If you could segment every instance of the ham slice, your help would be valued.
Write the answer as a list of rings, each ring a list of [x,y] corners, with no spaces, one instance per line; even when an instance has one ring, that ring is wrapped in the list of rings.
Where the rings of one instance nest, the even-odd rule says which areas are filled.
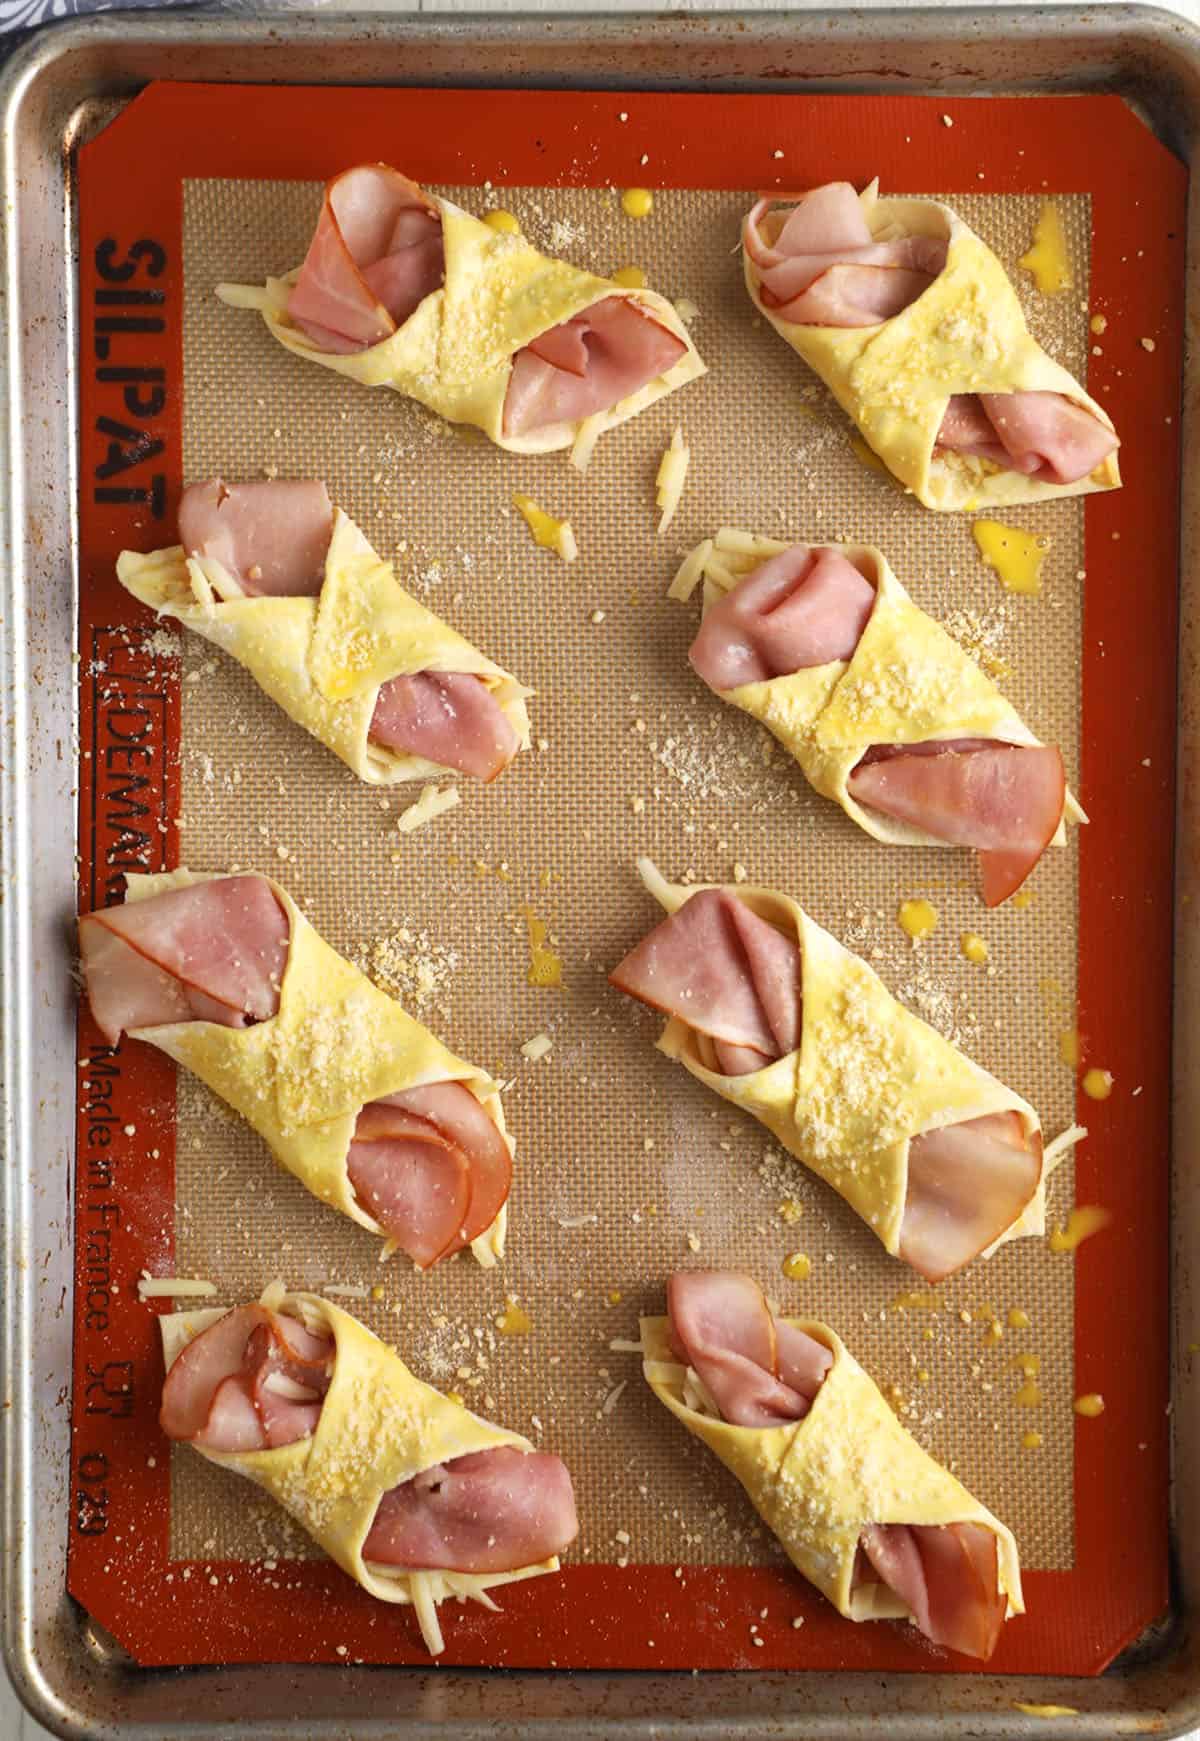
[[[498,1127],[475,1096],[460,1083],[448,1082],[405,1091],[365,1106],[359,1113],[347,1161],[349,1179],[360,1201],[390,1236],[423,1269],[463,1248],[492,1225],[508,1197],[511,1183],[511,1152]]]
[[[726,889],[700,890],[648,934],[609,976],[612,984],[643,1002],[686,1021],[693,1031],[714,1041],[719,1069],[728,1074],[745,1074],[798,1048],[801,1028],[801,962],[798,947]]]
[[[286,915],[264,877],[249,875],[217,878],[166,891],[147,900],[105,908],[79,920],[82,969],[92,1012],[108,1043],[115,1045],[121,1033],[178,1021],[202,1020],[240,1029],[276,1014],[291,932]]]
[[[686,352],[687,344],[628,297],[609,296],[544,334],[515,354],[504,406],[503,429],[505,436],[525,436],[562,423],[573,424],[614,406],[669,371]]]
[[[1016,746],[981,740],[951,740],[907,746],[891,746],[868,752],[851,773],[847,784],[850,795],[860,804],[915,827],[939,840],[979,849],[985,902],[990,908],[1001,903],[1027,879],[1054,835],[1062,818],[1066,794],[1065,772],[1060,752],[1053,746]]]
[[[775,1320],[760,1289],[750,1278],[734,1273],[687,1271],[673,1273],[668,1282],[668,1310],[676,1353],[699,1375],[724,1419],[738,1426],[756,1427],[771,1426],[805,1417],[833,1358],[828,1348],[799,1330]]]
[[[915,1136],[910,1145],[905,1209],[900,1231],[899,1256],[931,1282],[939,1282],[963,1267],[1004,1233],[1026,1209],[1038,1186],[1042,1164],[1042,1140],[1039,1131],[1028,1135],[1019,1114],[1009,1111],[960,1122]]]
[[[760,301],[778,318],[791,323],[849,328],[876,325],[897,315],[916,300],[943,269],[947,255],[947,241],[917,234],[876,242],[853,185],[839,181],[813,190],[787,212],[773,211],[769,199],[758,202],[745,221],[742,240],[757,273]],[[936,439],[937,448],[980,458],[1048,483],[1068,485],[1086,478],[1120,445],[1117,436],[1089,410],[1057,392],[1029,392],[951,396]]]
[[[1085,408],[1059,393],[1031,391],[1002,394],[956,395],[950,400],[936,440],[939,447],[989,460],[998,465],[1051,484],[1070,485],[1087,477],[1120,445],[1117,435]]]
[[[254,1451],[293,1442],[314,1432],[331,1376],[335,1348],[331,1337],[311,1334],[295,1319],[255,1304],[233,1309],[187,1345],[170,1368],[164,1388],[159,1420],[167,1436],[215,1451]]]
[[[490,687],[474,674],[428,671],[392,679],[381,686],[369,730],[370,740],[389,750],[421,756],[433,763],[489,781],[498,776],[520,748],[517,734]]]
[[[927,289],[946,263],[947,242],[922,235],[875,242],[856,191],[845,181],[817,188],[785,213],[771,211],[771,200],[759,201],[745,221],[742,240],[758,274],[760,300],[780,318],[792,323],[848,327],[875,325],[899,313]]]
[[[269,481],[228,485],[217,479],[190,486],[181,497],[178,522],[179,538],[187,555],[215,559],[238,583],[247,595],[318,596],[323,585],[325,561],[333,529],[333,508],[323,482]]]
[[[319,349],[346,354],[370,348],[394,334],[444,281],[444,243],[440,211],[413,182],[385,164],[367,164],[345,171],[327,185],[316,230],[288,303],[288,316]]]
[[[688,657],[697,674],[718,693],[836,661],[850,660],[873,609],[876,591],[862,573],[839,551],[796,545],[764,562],[707,611]]]
[[[431,1467],[383,1496],[363,1548],[364,1560],[416,1569],[441,1569],[480,1574],[509,1571],[540,1562],[564,1550],[579,1531],[570,1474],[558,1456],[498,1446]]]
[[[1007,1599],[999,1585],[997,1540],[993,1532],[981,1524],[962,1523],[945,1526],[870,1525],[863,1533],[855,1570],[855,1584],[881,1581],[907,1605],[915,1625],[933,1642],[973,1658],[988,1660],[993,1653],[1006,1617]]]
[[[674,1273],[668,1281],[668,1310],[675,1351],[697,1372],[725,1421],[754,1430],[805,1419],[834,1360],[830,1350],[814,1338],[774,1317],[760,1289],[750,1278],[732,1273],[691,1271]],[[863,1531],[855,1562],[854,1585],[881,1581],[903,1601],[918,1629],[937,1644],[985,1660],[993,1653],[1007,1610],[1007,1599],[999,1586],[997,1537],[982,1524],[959,1523],[944,1525],[869,1524]]]
[[[386,1565],[485,1574],[533,1565],[565,1549],[578,1530],[571,1480],[560,1458],[498,1446],[431,1467],[382,1496],[362,1551],[365,1560]],[[259,1451],[290,1444],[315,1432],[332,1378],[337,1349],[331,1336],[310,1333],[292,1317],[251,1304],[231,1311],[188,1344],[171,1366],[164,1387],[159,1420],[167,1436],[215,1452]]]

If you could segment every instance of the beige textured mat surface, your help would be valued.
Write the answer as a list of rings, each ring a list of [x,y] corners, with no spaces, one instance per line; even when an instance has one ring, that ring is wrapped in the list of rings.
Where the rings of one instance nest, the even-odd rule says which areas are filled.
[[[666,1417],[642,1382],[636,1358],[607,1348],[661,1304],[664,1275],[682,1262],[744,1266],[790,1311],[828,1318],[880,1382],[896,1384],[907,1424],[1014,1529],[1029,1567],[1072,1564],[1072,1262],[1026,1239],[939,1289],[937,1312],[892,1306],[919,1283],[834,1196],[652,1048],[658,1022],[605,986],[605,973],[657,916],[631,867],[646,852],[669,874],[724,879],[740,861],[754,880],[781,886],[879,969],[889,985],[1038,1107],[1049,1137],[1071,1122],[1074,1078],[1057,1051],[1075,999],[1075,848],[1046,855],[1028,909],[984,910],[968,853],[884,850],[814,795],[764,732],[704,691],[684,660],[699,612],[663,596],[681,552],[723,522],[781,537],[879,542],[917,601],[1010,670],[1003,686],[1032,726],[1077,768],[1082,505],[1066,501],[1005,516],[1051,539],[1041,599],[1013,598],[977,560],[968,519],[929,514],[853,457],[848,426],[816,381],[750,308],[732,252],[749,195],[662,191],[647,222],[630,223],[609,190],[503,191],[534,242],[602,272],[637,263],[658,290],[698,305],[693,332],[712,372],[603,440],[584,479],[561,456],[516,459],[438,423],[388,391],[368,392],[286,354],[255,316],[223,308],[211,293],[218,279],[259,281],[300,261],[320,199],[316,185],[194,182],[185,185],[185,477],[320,476],[415,593],[539,693],[531,708],[536,747],[487,790],[463,783],[461,808],[405,838],[394,821],[417,789],[382,797],[286,720],[238,669],[195,640],[183,646],[184,860],[195,868],[255,867],[283,879],[329,941],[369,968],[454,1048],[512,1083],[505,1102],[519,1150],[506,1263],[487,1274],[465,1257],[422,1277],[401,1257],[379,1269],[376,1241],[313,1201],[203,1089],[181,1077],[176,1229],[178,1273],[208,1276],[233,1301],[282,1273],[293,1286],[382,1287],[382,1300],[343,1301],[401,1350],[417,1372],[568,1458],[581,1506],[580,1557],[691,1563],[765,1561],[775,1554],[732,1480]],[[172,1552],[183,1558],[305,1552],[281,1514],[186,1450],[173,1456]],[[1040,339],[1073,371],[1085,366],[1088,200],[1061,199],[1078,288],[1051,302],[1018,281]],[[1039,200],[980,196],[954,202],[1011,267],[1029,242]],[[694,450],[688,488],[670,536],[655,538],[654,469],[676,422]],[[515,488],[573,521],[581,553],[573,566],[535,547],[510,502]],[[561,990],[526,984],[525,905],[549,923],[565,966]],[[915,949],[896,924],[897,902],[919,894],[938,907],[938,930]],[[1017,1352],[1040,1355],[1041,1407],[1017,1408]],[[503,1337],[494,1326],[512,1293],[530,1317],[528,1335]],[[969,928],[989,941],[991,968],[966,963],[957,940]],[[1050,1206],[1060,1219],[1072,1197],[1069,1161],[1054,1177]],[[519,1045],[543,1030],[555,1039],[548,1058],[527,1064]],[[811,1279],[791,1284],[779,1266],[792,1251],[810,1256]],[[1031,1327],[991,1333],[1018,1306]],[[459,190],[473,210],[490,203],[483,190]]]

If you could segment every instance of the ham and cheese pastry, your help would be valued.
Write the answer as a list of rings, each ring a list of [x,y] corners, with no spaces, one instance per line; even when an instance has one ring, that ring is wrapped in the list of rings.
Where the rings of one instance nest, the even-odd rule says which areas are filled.
[[[876,839],[890,845],[961,846],[978,850],[985,904],[997,906],[1025,882],[1049,844],[1065,845],[1065,822],[1088,819],[1068,789],[1061,752],[1039,742],[977,663],[909,597],[880,551],[870,546],[786,544],[726,529],[688,555],[670,591],[681,599],[703,578],[703,622],[688,655],[695,671],[722,698],[759,719],[797,760],[810,784]]]
[[[660,1401],[731,1470],[798,1570],[849,1620],[907,1619],[936,1644],[980,1660],[991,1657],[1007,1616],[1024,1612],[1017,1547],[1010,1531],[915,1441],[838,1336],[822,1322],[777,1317],[752,1279],[727,1272],[677,1272],[668,1282],[668,1317],[641,1319],[645,1378]]]
[[[383,786],[461,772],[490,782],[530,740],[525,687],[404,590],[352,520],[332,506],[323,482],[276,481],[233,484],[210,480],[185,490],[179,509],[179,545],[144,554],[124,550],[117,560],[118,579],[133,596],[163,616],[173,617],[238,661],[294,721],[326,745],[365,782]]]
[[[1044,1230],[1045,1160],[1040,1122],[1033,1108],[896,1000],[873,971],[812,920],[792,898],[765,888],[671,885],[644,859],[638,866],[647,887],[668,913],[610,974],[611,984],[669,1017],[658,1047],[727,1101],[759,1119],[783,1147],[837,1191],[886,1247],[932,1282],[942,1281],[1003,1240]]]
[[[157,1047],[196,1075],[255,1129],[280,1164],[323,1201],[388,1243],[385,1255],[400,1248],[423,1270],[469,1246],[480,1263],[490,1268],[503,1254],[513,1154],[496,1085],[483,1071],[457,1057],[318,936],[284,888],[260,874],[206,875],[180,871],[127,878],[126,901],[79,919],[82,972],[93,1017],[111,1046],[124,1034]]]
[[[451,1597],[495,1608],[489,1589],[558,1570],[558,1556],[578,1530],[571,1478],[560,1458],[536,1451],[526,1438],[489,1423],[416,1378],[400,1358],[354,1318],[327,1300],[308,1293],[286,1293],[278,1283],[256,1304],[160,1317],[166,1369],[159,1423],[171,1440],[190,1444],[211,1462],[248,1478],[278,1502],[358,1585],[380,1601],[413,1604],[427,1647],[435,1656],[444,1648],[436,1604]]]
[[[224,284],[216,292],[227,304],[259,310],[270,332],[291,351],[368,386],[388,386],[452,421],[476,426],[500,447],[522,454],[574,447],[581,466],[598,436],[706,371],[672,303],[649,289],[628,289],[541,253],[519,234],[500,232],[442,197],[429,195],[389,165],[367,164],[345,171],[328,184],[311,246],[301,267],[259,288]]]
[[[751,299],[780,335],[818,374],[891,472],[928,508],[972,511],[1119,487],[1118,439],[1109,416],[1031,336],[1017,293],[993,251],[946,205],[930,200],[879,197],[874,181],[859,196],[848,182],[820,186],[784,211],[765,198],[745,217],[743,231],[745,280]]]

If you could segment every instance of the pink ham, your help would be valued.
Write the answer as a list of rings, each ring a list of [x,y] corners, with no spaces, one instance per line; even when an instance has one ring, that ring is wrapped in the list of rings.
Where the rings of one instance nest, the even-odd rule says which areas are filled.
[[[855,1570],[855,1585],[878,1580],[892,1590],[909,1609],[914,1623],[932,1642],[973,1658],[987,1660],[993,1654],[1006,1617],[1007,1599],[999,1585],[997,1540],[993,1531],[981,1524],[961,1523],[945,1526],[870,1525],[863,1533]]]
[[[1066,792],[1065,773],[1060,752],[1054,746],[1014,746],[975,739],[873,749],[851,772],[847,790],[857,803],[924,831],[936,839],[979,849],[985,902],[990,907],[1000,904],[1028,878],[1062,820]]]
[[[326,556],[332,534],[333,508],[323,482],[270,481],[228,485],[218,479],[190,486],[181,499],[178,518],[179,538],[187,555],[215,559],[249,595],[318,596],[323,583]]]
[[[688,1271],[674,1273],[668,1280],[668,1308],[674,1344],[682,1360],[697,1372],[724,1419],[738,1426],[761,1427],[804,1418],[833,1359],[828,1347],[802,1332],[775,1320],[760,1289],[750,1278],[732,1273]]]
[[[564,1550],[578,1532],[572,1485],[564,1464],[552,1455],[499,1446],[431,1467],[382,1496],[362,1551],[366,1561],[393,1566],[484,1574],[534,1565]],[[262,1451],[290,1444],[315,1433],[332,1379],[337,1347],[330,1336],[311,1334],[291,1316],[252,1304],[232,1310],[187,1345],[170,1368],[164,1387],[159,1421],[168,1437],[216,1452]]]
[[[498,1447],[433,1466],[383,1496],[363,1548],[364,1560],[416,1569],[442,1569],[479,1574],[510,1571],[548,1559],[565,1549],[579,1531],[570,1475],[559,1457],[544,1453],[524,1453],[514,1447]]]
[[[901,312],[928,288],[946,263],[946,241],[918,235],[876,243],[853,186],[843,182],[817,188],[786,213],[771,210],[771,200],[760,201],[746,219],[742,240],[758,274],[760,299],[777,317],[792,323],[848,327],[875,325]]]
[[[862,573],[839,551],[796,545],[761,564],[707,612],[688,656],[695,671],[710,687],[719,692],[852,657],[873,608],[876,591]]]
[[[905,1209],[900,1231],[899,1256],[932,1283],[955,1273],[1003,1234],[1029,1206],[1041,1178],[1043,1141],[1038,1131],[1027,1134],[1022,1117],[1010,1111],[956,1123],[916,1136],[910,1145]]]
[[[628,297],[609,296],[544,334],[515,354],[504,406],[503,431],[510,438],[529,435],[558,424],[572,424],[613,407],[669,371],[686,352],[687,344]]]
[[[697,1033],[714,1042],[718,1069],[727,1074],[745,1074],[798,1048],[801,1028],[801,961],[797,946],[727,890],[700,890],[651,931],[609,976],[612,984],[645,1003],[683,1019]]]
[[[178,1021],[201,1020],[242,1028],[276,1014],[290,937],[288,919],[265,878],[248,875],[216,878],[164,892],[147,900],[105,908],[79,920],[82,967],[92,1013],[110,1045],[116,1043],[121,1033]]]
[[[447,1082],[410,1090],[367,1105],[359,1113],[347,1161],[349,1179],[361,1203],[419,1267],[425,1268],[463,1248],[492,1225],[508,1197],[511,1183],[511,1152],[499,1129],[475,1096],[460,1083]]]
[[[1051,484],[1070,485],[1088,477],[1120,444],[1116,434],[1086,408],[1057,393],[1032,391],[1001,394],[957,395],[950,400],[936,440],[938,447],[986,459],[1000,466]]]
[[[668,1312],[675,1351],[698,1373],[725,1421],[744,1428],[763,1429],[806,1418],[834,1361],[828,1346],[776,1317],[752,1279],[728,1272],[676,1272],[668,1280]],[[994,1532],[977,1523],[945,1525],[868,1524],[860,1539],[853,1576],[854,1586],[881,1581],[903,1601],[918,1629],[937,1644],[985,1660],[993,1653],[1006,1615],[1007,1599],[999,1587],[997,1542]]]
[[[317,228],[288,303],[288,316],[319,349],[341,353],[355,353],[384,341],[403,325],[426,297],[439,288],[444,278],[444,247],[440,211],[414,183],[385,164],[367,164],[345,171],[327,185]]]
[[[330,1381],[334,1352],[332,1338],[310,1334],[296,1319],[251,1304],[231,1311],[186,1345],[169,1370],[163,1393],[160,1422],[167,1435],[215,1451],[253,1451],[291,1443],[314,1432]]]
[[[488,684],[474,674],[428,671],[392,679],[381,686],[369,730],[370,740],[394,752],[418,755],[433,763],[490,781],[504,769],[520,747],[517,734]]]

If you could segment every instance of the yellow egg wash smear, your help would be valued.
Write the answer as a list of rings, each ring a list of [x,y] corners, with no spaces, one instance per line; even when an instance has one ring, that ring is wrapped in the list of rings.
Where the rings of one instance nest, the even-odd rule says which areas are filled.
[[[622,209],[629,218],[640,219],[647,217],[652,210],[654,201],[652,192],[645,188],[629,188],[623,193],[621,200]]]
[[[639,267],[631,264],[612,273],[612,281],[623,288],[634,289],[641,289],[647,286],[647,278],[645,272]]]
[[[1050,542],[1042,535],[1031,533],[988,519],[976,519],[972,525],[972,532],[984,564],[993,570],[1006,589],[1019,595],[1036,596],[1041,592],[1041,571]]]
[[[1039,291],[1048,295],[1054,295],[1073,287],[1073,275],[1067,251],[1066,242],[1059,209],[1053,201],[1047,199],[1043,204],[1034,232],[1033,242],[1030,248],[1020,259],[1019,264],[1032,275]]]
[[[1111,1212],[1098,1204],[1073,1208],[1065,1228],[1056,1228],[1049,1234],[1048,1243],[1051,1251],[1058,1253],[1073,1252],[1087,1239],[1107,1226],[1112,1219]]]
[[[547,945],[548,927],[527,905],[522,910],[527,924],[530,959],[527,977],[529,985],[540,987],[556,987],[562,984],[562,959]]]
[[[910,899],[902,902],[898,909],[897,918],[901,927],[912,940],[917,941],[931,934],[938,924],[937,910],[925,899]]]
[[[570,522],[566,519],[559,520],[546,513],[526,494],[514,492],[512,499],[525,520],[538,546],[555,552],[568,562],[573,561],[579,552]]]

